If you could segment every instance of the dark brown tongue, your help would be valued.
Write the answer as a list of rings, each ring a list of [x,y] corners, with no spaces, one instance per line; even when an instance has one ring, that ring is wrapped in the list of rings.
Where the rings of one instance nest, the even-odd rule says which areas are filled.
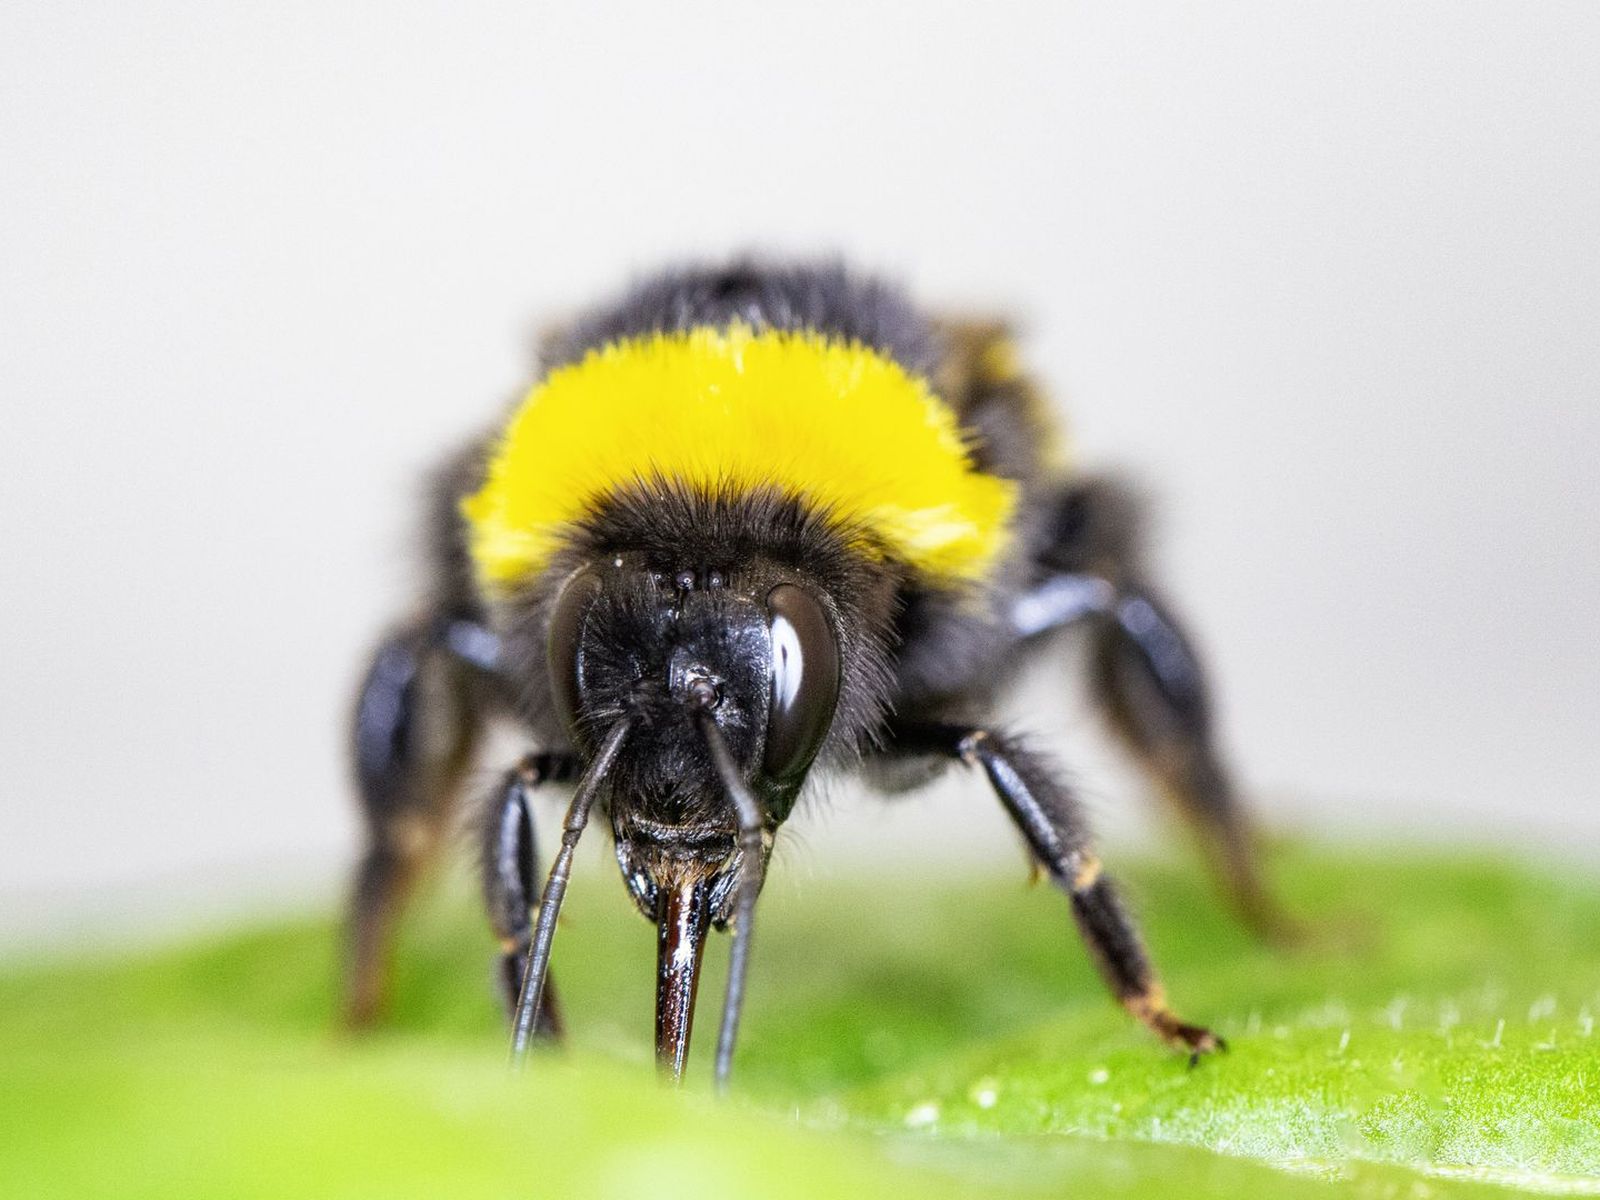
[[[699,970],[709,926],[708,899],[703,883],[684,883],[660,890],[658,904],[658,972],[656,1006],[656,1054],[659,1070],[680,1082],[689,1049]]]

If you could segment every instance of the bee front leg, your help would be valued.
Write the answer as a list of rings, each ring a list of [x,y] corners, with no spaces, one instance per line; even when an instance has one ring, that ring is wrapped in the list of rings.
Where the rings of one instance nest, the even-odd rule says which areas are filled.
[[[1127,1011],[1169,1043],[1186,1049],[1195,1063],[1200,1055],[1225,1049],[1223,1040],[1205,1027],[1184,1022],[1167,1006],[1162,988],[1136,928],[1093,850],[1080,806],[1042,760],[1005,735],[986,729],[952,725],[924,724],[897,728],[891,749],[898,752],[940,754],[980,767],[1041,865],[1068,896],[1077,927],[1111,992]]]
[[[482,865],[484,895],[488,916],[502,949],[496,978],[509,1019],[515,1019],[532,938],[532,913],[538,898],[538,855],[530,805],[532,793],[545,783],[569,781],[579,773],[580,763],[570,754],[532,753],[508,773],[485,817]],[[536,1036],[560,1037],[563,1029],[552,981],[546,983],[535,1025]]]

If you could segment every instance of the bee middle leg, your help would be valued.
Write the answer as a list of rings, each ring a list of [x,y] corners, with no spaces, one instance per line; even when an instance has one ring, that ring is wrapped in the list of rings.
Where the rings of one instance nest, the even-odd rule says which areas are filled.
[[[929,723],[904,725],[895,729],[891,752],[906,754],[936,754],[980,767],[1040,864],[1069,899],[1077,927],[1111,992],[1127,1011],[1169,1043],[1187,1049],[1194,1063],[1203,1054],[1226,1048],[1222,1039],[1205,1027],[1182,1021],[1167,1005],[1164,992],[1137,929],[1093,849],[1081,807],[1043,761],[1006,735],[983,728]]]
[[[496,980],[509,1018],[514,1022],[521,994],[533,932],[533,911],[538,899],[538,857],[530,804],[532,793],[545,783],[569,781],[579,773],[580,761],[571,754],[539,753],[528,755],[508,773],[497,793],[497,801],[485,814],[482,868],[484,896],[489,918],[501,948]],[[564,1030],[552,980],[547,980],[536,1019],[535,1035],[559,1038]]]

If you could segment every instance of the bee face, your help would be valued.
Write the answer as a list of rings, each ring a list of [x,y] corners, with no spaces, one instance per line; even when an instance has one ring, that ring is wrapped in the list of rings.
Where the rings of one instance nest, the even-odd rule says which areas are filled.
[[[640,907],[654,916],[660,893],[690,880],[706,883],[714,917],[721,919],[733,876],[738,824],[724,781],[717,772],[699,723],[711,719],[772,830],[787,814],[832,723],[840,682],[838,639],[824,600],[774,568],[657,568],[623,557],[579,569],[563,585],[551,611],[548,641],[551,694],[574,745],[588,753],[604,730],[623,718],[630,724],[627,742],[608,775],[603,795],[611,816],[624,875]]]

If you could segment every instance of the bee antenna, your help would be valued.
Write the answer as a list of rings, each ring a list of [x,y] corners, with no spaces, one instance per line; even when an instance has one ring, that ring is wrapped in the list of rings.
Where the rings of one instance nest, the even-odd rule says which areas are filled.
[[[586,825],[599,785],[612,766],[629,730],[630,720],[624,717],[613,724],[601,744],[599,750],[582,775],[564,822],[560,848],[547,878],[539,903],[537,920],[518,1002],[511,1051],[512,1063],[519,1065],[525,1062],[546,983],[550,953],[556,923],[570,876],[575,848]]]
[[[698,726],[707,743],[712,761],[737,814],[740,874],[733,918],[734,930],[723,1010],[716,1051],[715,1082],[718,1091],[726,1091],[742,1009],[755,910],[764,875],[764,823],[760,806],[748,788],[709,709],[701,707],[696,714]]]

